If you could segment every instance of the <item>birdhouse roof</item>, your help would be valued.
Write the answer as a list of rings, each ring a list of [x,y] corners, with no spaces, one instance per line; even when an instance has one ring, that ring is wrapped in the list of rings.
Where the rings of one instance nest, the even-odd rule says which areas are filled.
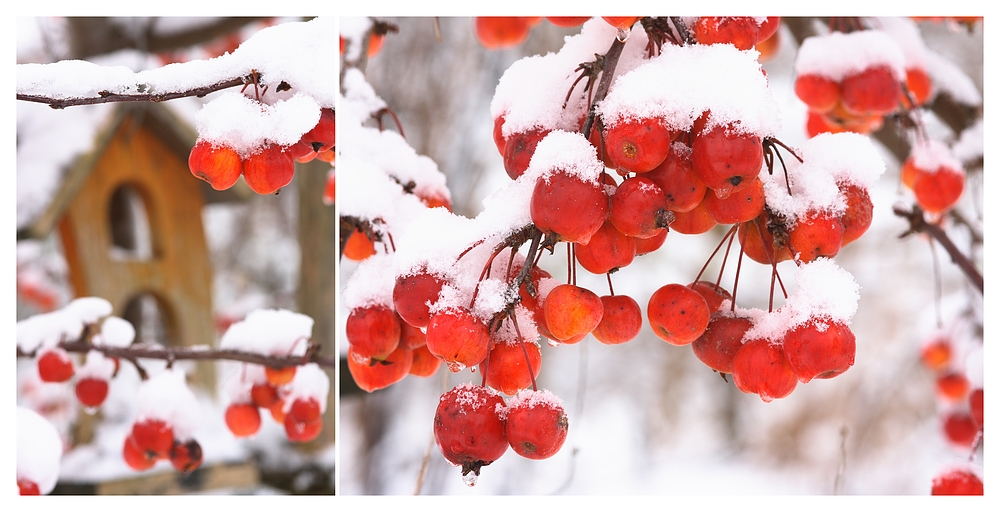
[[[190,118],[201,104],[192,98],[193,105],[184,105],[186,99],[162,103],[129,103],[80,106],[57,111],[41,104],[18,102],[17,176],[17,239],[40,238],[48,235],[93,169],[96,162],[125,120],[131,116],[141,116],[143,126],[154,131],[164,143],[185,162],[197,136]],[[250,194],[243,186],[220,192],[205,193],[206,202],[239,200]],[[211,190],[207,183],[202,183],[203,193]]]

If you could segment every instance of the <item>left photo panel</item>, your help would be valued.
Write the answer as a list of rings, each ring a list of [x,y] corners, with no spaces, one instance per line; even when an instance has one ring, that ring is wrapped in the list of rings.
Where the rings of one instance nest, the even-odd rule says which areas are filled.
[[[229,495],[336,494],[336,286],[337,237],[333,179],[336,146],[335,111],[339,88],[337,17],[220,18],[42,17],[16,19],[16,474],[19,494],[124,495],[206,494]]]

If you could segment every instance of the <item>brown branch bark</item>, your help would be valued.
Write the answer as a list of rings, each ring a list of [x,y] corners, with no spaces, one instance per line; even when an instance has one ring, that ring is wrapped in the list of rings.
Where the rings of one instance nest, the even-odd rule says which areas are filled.
[[[251,75],[235,78],[213,84],[184,91],[159,94],[117,94],[106,91],[100,91],[97,97],[85,98],[66,98],[60,99],[43,96],[17,93],[16,100],[26,101],[46,104],[54,109],[61,109],[71,106],[98,104],[118,102],[160,102],[190,96],[202,97],[210,93],[225,89],[250,83]]]
[[[893,208],[894,213],[908,221],[910,225],[908,231],[902,234],[901,238],[914,233],[925,233],[941,244],[956,265],[960,268],[969,280],[980,292],[984,294],[984,278],[972,261],[961,252],[950,239],[945,231],[939,225],[928,223],[924,217],[924,213],[920,207],[916,205],[909,211],[898,205]]]
[[[257,364],[278,369],[293,366],[299,366],[314,362],[322,368],[335,368],[338,362],[336,358],[318,355],[318,346],[311,344],[304,355],[277,356],[239,350],[229,349],[158,347],[136,345],[121,347],[92,344],[81,336],[81,339],[62,342],[57,346],[70,353],[86,353],[92,350],[99,352],[109,357],[123,358],[132,361],[139,359],[153,359],[169,361],[190,360],[209,360],[214,361],[225,360]],[[18,346],[17,357],[34,357],[36,353],[23,351]]]

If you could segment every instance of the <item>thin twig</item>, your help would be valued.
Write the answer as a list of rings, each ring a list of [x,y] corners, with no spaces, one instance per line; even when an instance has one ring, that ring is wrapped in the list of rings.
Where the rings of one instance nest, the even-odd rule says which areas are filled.
[[[914,233],[925,233],[931,236],[944,248],[954,262],[966,276],[970,282],[980,293],[984,293],[984,280],[982,275],[969,258],[964,255],[950,239],[946,232],[940,226],[926,221],[923,210],[917,205],[913,205],[911,211],[900,205],[895,205],[893,210],[896,215],[908,221],[910,225],[909,229],[899,237],[903,238]]]

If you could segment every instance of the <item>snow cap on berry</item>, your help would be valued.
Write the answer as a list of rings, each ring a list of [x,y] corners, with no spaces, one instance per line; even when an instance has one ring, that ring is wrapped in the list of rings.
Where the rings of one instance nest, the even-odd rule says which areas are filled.
[[[885,66],[891,69],[895,77],[900,81],[905,81],[905,57],[902,49],[891,37],[882,31],[870,30],[862,30],[849,33],[835,32],[825,35],[809,37],[804,40],[799,48],[795,63],[795,71],[797,75],[815,75],[825,77],[837,82],[849,75],[855,74],[874,67]]]
[[[78,338],[86,325],[95,323],[100,319],[111,314],[112,306],[107,300],[95,297],[77,298],[61,309],[49,313],[39,314],[17,322],[17,345],[25,352],[32,352],[41,347],[54,347],[63,340],[72,341]]]
[[[929,172],[935,172],[941,168],[949,172],[964,174],[964,169],[960,161],[954,156],[948,146],[942,142],[934,139],[929,139],[925,141],[918,141],[912,148],[910,157],[917,168]]]
[[[343,304],[347,309],[352,310],[378,305],[393,308],[392,294],[395,283],[395,275],[393,265],[393,255],[381,253],[377,253],[370,256],[360,263],[342,292]]]
[[[116,316],[110,316],[105,318],[101,325],[101,332],[94,336],[92,341],[94,345],[99,345],[117,347],[126,347],[132,344],[135,339],[136,334],[134,326],[128,321]]]
[[[736,308],[736,315],[752,318],[753,326],[744,336],[744,340],[759,338],[765,338],[774,342],[781,340],[786,332],[798,326],[818,320],[849,325],[851,319],[856,312],[860,295],[860,288],[852,275],[828,258],[819,258],[814,261],[798,266],[794,275],[795,287],[783,306],[770,313],[763,310]]]
[[[187,384],[185,372],[180,369],[174,368],[165,370],[140,383],[138,394],[139,409],[136,421],[152,418],[162,420],[171,426],[177,439],[188,439],[201,422],[201,412],[197,399]]]
[[[290,408],[295,399],[315,399],[319,405],[321,414],[326,410],[330,384],[329,378],[326,372],[315,363],[298,366],[293,380],[289,385],[287,396],[284,396],[286,413]]]
[[[579,34],[567,37],[563,46],[558,52],[522,58],[510,66],[501,77],[489,108],[493,119],[504,116],[503,137],[538,129],[576,131],[580,128],[582,115],[588,111],[588,96],[583,88],[585,80],[573,87],[573,83],[580,74],[575,70],[581,63],[593,61],[595,55],[607,52],[608,47],[617,36],[617,30],[599,18],[594,18],[583,24]],[[632,63],[640,61],[646,38],[644,30],[637,24],[630,36],[630,43],[624,47],[617,70],[631,69]],[[566,94],[572,87],[573,91],[567,102]]]
[[[223,94],[203,107],[194,117],[200,140],[204,140],[215,146],[224,146],[232,149],[245,159],[258,152],[269,143],[281,146],[291,146],[320,121],[320,106],[310,95],[298,94],[286,100],[267,105],[239,93],[231,91]]]
[[[40,493],[44,495],[50,493],[54,488],[58,479],[63,448],[62,440],[56,429],[49,421],[30,409],[18,405],[16,416],[17,451],[16,472],[17,478],[30,480],[38,486]]]
[[[309,316],[282,309],[273,309],[265,310],[259,309],[250,312],[243,321],[232,324],[220,340],[219,348],[243,350],[269,355],[287,356],[292,355],[305,355],[314,322]]]
[[[635,69],[616,78],[605,100],[600,103],[599,110],[606,126],[613,126],[620,122],[641,119],[660,119],[672,130],[685,131],[690,129],[703,112],[711,111],[705,129],[728,124],[741,133],[747,133],[762,137],[773,135],[780,127],[780,110],[772,96],[754,51],[741,51],[730,45],[692,45],[684,46],[664,45],[660,55],[649,60]]]
[[[482,397],[500,396],[502,404],[503,398],[499,391],[497,391],[487,386],[480,386],[470,382],[464,382],[459,384],[446,394],[452,396],[455,403],[460,406],[460,410],[464,412],[466,407],[473,411],[487,405],[486,400]],[[506,410],[504,409],[500,415],[501,419],[505,418]],[[442,395],[442,400],[446,396]]]
[[[547,180],[549,176],[558,173],[574,176],[585,182],[597,183],[605,168],[602,162],[597,158],[597,149],[578,132],[568,132],[557,130],[550,133],[538,143],[528,166],[523,175],[519,178],[533,187],[537,179],[541,178]]]
[[[516,395],[510,398],[507,405],[508,409],[512,409],[525,406],[530,407],[540,404],[550,404],[553,409],[562,409],[562,400],[550,391],[545,389],[535,390],[525,389],[519,391]]]
[[[79,366],[75,370],[76,379],[91,378],[101,379],[106,381],[111,379],[117,366],[114,359],[106,356],[102,353],[95,350],[92,350],[87,353],[85,363]]]
[[[785,216],[791,222],[810,211],[826,211],[837,214],[843,213],[847,207],[845,197],[840,188],[840,184],[852,184],[868,189],[885,172],[886,164],[868,137],[854,133],[848,132],[835,134],[828,133],[820,134],[804,142],[798,151],[804,162],[800,163],[795,157],[785,158],[792,192],[789,196],[783,170],[777,166],[772,175],[762,171],[759,176],[764,183],[766,203],[771,210]]]

